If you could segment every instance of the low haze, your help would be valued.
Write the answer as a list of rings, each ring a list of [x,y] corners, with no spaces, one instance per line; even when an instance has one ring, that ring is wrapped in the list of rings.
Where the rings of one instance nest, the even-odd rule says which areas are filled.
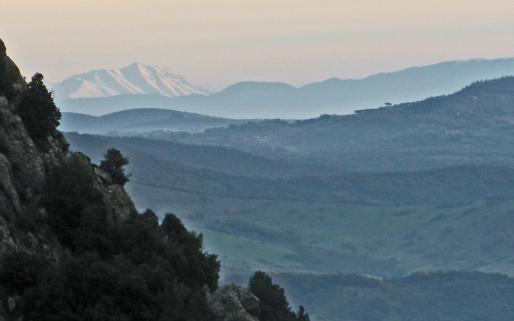
[[[16,59],[25,76],[40,70],[51,80],[59,80],[76,73],[99,68],[118,68],[134,62],[165,65],[199,85],[217,89],[240,80],[282,81],[297,85],[333,77],[360,77],[373,73],[455,59],[508,57],[514,55],[512,32],[514,28],[514,2],[509,0],[475,1],[417,1],[395,0],[386,2],[367,0],[363,1],[307,0],[284,1],[224,0],[218,1],[196,0],[105,1],[91,0],[77,2],[60,0],[34,1],[3,0],[0,35],[9,45],[10,55]]]
[[[514,321],[514,1],[314,0],[79,0],[0,0],[0,321],[142,321]]]

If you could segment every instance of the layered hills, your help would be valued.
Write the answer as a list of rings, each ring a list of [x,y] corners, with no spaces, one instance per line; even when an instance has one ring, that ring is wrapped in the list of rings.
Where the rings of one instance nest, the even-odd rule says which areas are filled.
[[[139,207],[173,208],[188,225],[204,233],[207,248],[219,254],[222,260],[222,277],[227,280],[246,279],[255,268],[270,271],[287,290],[294,302],[307,302],[313,317],[320,320],[448,320],[498,320],[510,318],[511,279],[514,269],[511,252],[514,245],[510,230],[512,226],[514,171],[514,156],[511,152],[514,109],[513,77],[476,82],[453,94],[378,109],[364,110],[348,116],[326,116],[302,121],[256,121],[190,133],[161,130],[114,137],[66,133],[73,149],[87,151],[96,159],[102,159],[102,150],[111,145],[117,146],[129,155],[134,176],[127,187]]]
[[[345,79],[335,78],[298,87],[283,83],[269,82],[242,82],[234,84],[221,91],[206,95],[202,92],[191,91],[189,95],[183,95],[176,97],[169,97],[154,90],[140,93],[136,95],[122,91],[115,91],[116,96],[103,97],[102,95],[82,95],[75,97],[60,94],[61,89],[64,93],[69,91],[56,87],[57,100],[64,111],[99,115],[131,108],[164,108],[228,118],[260,119],[265,118],[301,119],[315,117],[321,114],[350,114],[359,109],[374,108],[389,103],[395,104],[420,100],[429,97],[452,93],[477,80],[487,80],[514,75],[514,58],[507,59],[452,61],[432,65],[410,68],[393,72],[376,74],[362,79]]]

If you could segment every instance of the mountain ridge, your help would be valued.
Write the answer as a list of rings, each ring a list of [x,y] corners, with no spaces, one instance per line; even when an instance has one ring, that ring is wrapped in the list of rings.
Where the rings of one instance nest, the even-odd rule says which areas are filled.
[[[292,161],[300,160],[330,166],[336,166],[347,171],[379,171],[410,170],[458,165],[471,161],[476,164],[512,165],[512,159],[508,148],[513,127],[514,111],[512,104],[514,100],[514,76],[474,83],[451,95],[430,98],[420,101],[373,109],[360,110],[351,115],[326,115],[316,118],[294,122],[272,121],[249,122],[230,126],[226,128],[212,128],[200,133],[178,135],[173,133],[147,133],[142,135],[150,138],[168,140],[190,144],[219,145],[257,154],[261,156]],[[507,148],[500,153],[498,148],[500,144]]]
[[[221,117],[263,119],[271,118],[300,119],[316,117],[322,114],[351,114],[356,110],[383,106],[385,102],[396,103],[416,101],[429,97],[447,94],[454,92],[477,80],[485,80],[514,75],[514,58],[501,58],[499,59],[477,59],[458,61],[443,62],[432,65],[408,68],[393,72],[381,73],[358,79],[344,79],[334,78],[297,87],[278,82],[259,82],[251,81],[235,83],[218,92],[207,95],[196,94],[174,97],[124,95],[104,98],[58,99],[64,111],[71,111],[89,114],[99,114],[132,108],[155,107],[172,109]]]
[[[61,99],[70,99],[100,97],[107,97],[123,95],[158,95],[166,97],[173,97],[194,94],[199,94],[204,95],[210,92],[205,89],[191,84],[183,77],[174,73],[172,70],[166,67],[155,65],[148,65],[136,62],[125,67],[114,69],[98,69],[71,76],[56,84],[53,89]]]

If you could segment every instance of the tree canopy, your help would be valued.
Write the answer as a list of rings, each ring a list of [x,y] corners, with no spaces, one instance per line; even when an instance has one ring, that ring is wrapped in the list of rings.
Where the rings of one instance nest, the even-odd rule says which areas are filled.
[[[24,123],[26,128],[30,135],[39,146],[44,146],[48,137],[56,132],[56,129],[59,125],[59,121],[61,117],[61,113],[55,104],[52,96],[43,82],[44,76],[37,72],[32,78],[28,85],[28,89],[22,96],[19,105],[19,114]]]
[[[134,213],[125,223],[109,224],[107,220],[107,210],[93,182],[94,176],[89,165],[72,156],[65,165],[52,171],[48,180],[42,202],[46,212],[35,220],[39,230],[49,226],[55,234],[64,253],[58,262],[52,262],[36,253],[14,252],[4,257],[0,269],[0,293],[20,296],[22,303],[18,313],[27,321],[45,320],[62,321],[141,321],[189,321],[212,320],[213,316],[206,303],[205,287],[215,290],[218,282],[219,264],[216,256],[205,253],[202,247],[202,236],[188,231],[174,214],[166,214],[161,225],[155,212],[148,210],[141,214]]]
[[[105,155],[105,159],[100,163],[100,168],[110,174],[114,182],[122,186],[124,186],[129,180],[129,175],[126,174],[123,167],[129,164],[128,158],[124,157],[120,151],[114,148],[110,148]]]
[[[309,315],[305,311],[304,307],[300,306],[297,314],[290,307],[286,297],[284,289],[278,285],[273,283],[272,278],[264,272],[258,271],[251,277],[249,284],[250,289],[254,295],[258,297],[261,303],[261,315],[259,316],[261,320],[272,321],[310,321]]]

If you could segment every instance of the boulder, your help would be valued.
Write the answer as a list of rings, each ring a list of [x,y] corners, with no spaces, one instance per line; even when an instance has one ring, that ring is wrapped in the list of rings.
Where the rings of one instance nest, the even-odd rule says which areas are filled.
[[[258,298],[252,294],[250,290],[238,287],[233,284],[228,284],[212,293],[206,291],[207,301],[209,306],[219,321],[259,321],[257,316],[260,309],[260,303]]]

